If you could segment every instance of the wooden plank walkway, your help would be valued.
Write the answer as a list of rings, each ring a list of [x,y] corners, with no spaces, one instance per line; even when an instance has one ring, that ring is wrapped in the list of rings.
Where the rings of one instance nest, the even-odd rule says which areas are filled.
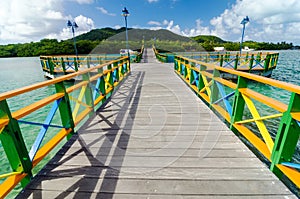
[[[173,64],[161,64],[156,61],[152,51],[148,49],[143,60],[147,63],[132,64],[132,73],[111,98],[78,132],[34,179],[18,198],[123,198],[128,199],[145,198],[166,199],[182,198],[296,198],[242,142],[209,110],[173,71]]]

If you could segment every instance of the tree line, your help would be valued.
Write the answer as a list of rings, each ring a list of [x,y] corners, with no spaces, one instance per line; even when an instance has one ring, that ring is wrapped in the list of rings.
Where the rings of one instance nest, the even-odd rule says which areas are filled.
[[[0,57],[27,57],[45,55],[66,55],[75,54],[74,46],[72,41],[70,40],[63,41],[59,42],[55,39],[44,39],[39,42],[32,42],[30,43],[18,44],[0,45]],[[76,43],[79,55],[80,54],[86,54],[88,53],[99,44],[99,41],[80,40]]]
[[[235,42],[225,41],[215,36],[203,35],[191,38],[193,39],[202,45],[203,48],[207,51],[213,51],[215,46],[216,47],[224,47],[226,50],[231,51],[238,51],[240,48],[240,42]],[[269,42],[262,42],[250,41],[246,41],[242,43],[244,48],[246,46],[252,49],[259,50],[284,50],[296,48],[293,45],[293,43],[288,43],[284,41],[279,43],[280,42],[275,43]]]
[[[130,29],[129,33],[129,45],[131,49],[139,49],[144,41],[145,47],[150,47],[155,43],[159,49],[163,49],[167,51],[177,52],[192,51],[213,51],[214,47],[221,46],[225,47],[226,50],[231,51],[238,51],[240,47],[240,42],[233,42],[225,41],[217,37],[213,36],[200,35],[200,36],[189,38],[177,35],[167,30],[162,30]],[[78,54],[90,54],[88,53],[98,54],[102,53],[113,54],[119,53],[119,50],[126,47],[124,28],[117,29],[107,28],[96,29],[76,37],[76,43]],[[58,39],[42,39],[41,41],[21,44],[16,44],[0,45],[0,57],[25,57],[45,55],[74,55],[75,53],[73,40],[72,39],[61,41],[56,40]],[[242,45],[257,50],[278,50],[295,48],[292,43],[280,42],[282,43],[273,43],[249,41],[245,41]]]

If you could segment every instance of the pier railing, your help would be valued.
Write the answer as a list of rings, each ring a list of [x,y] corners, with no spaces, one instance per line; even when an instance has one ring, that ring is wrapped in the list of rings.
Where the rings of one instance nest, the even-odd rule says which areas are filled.
[[[141,62],[142,57],[144,52],[144,46],[143,44],[140,50],[133,61],[137,63]]]
[[[169,62],[173,62],[176,55],[184,57],[195,60],[213,64],[225,68],[231,68],[240,71],[258,74],[264,76],[270,76],[273,70],[276,68],[279,56],[279,53],[273,52],[244,52],[241,54],[238,52],[189,52],[167,53],[161,53],[154,47],[153,49],[158,60],[165,63]],[[232,75],[229,75],[229,78],[232,78]]]
[[[89,54],[91,55],[82,56],[66,55],[44,56],[40,56],[40,60],[43,71],[48,73],[49,77],[54,78],[57,74],[64,75],[69,74],[75,72],[76,72],[80,69],[83,69],[92,67],[96,66],[100,64],[106,63],[112,60],[116,60],[122,57],[120,55],[106,54],[101,55],[97,55]],[[142,46],[136,54],[132,55],[130,55],[132,63],[133,62],[139,62],[141,61],[144,50],[144,46]]]
[[[180,56],[175,56],[175,62],[174,67],[175,71],[197,95],[221,117],[230,127],[234,131],[246,138],[260,153],[270,164],[270,168],[280,179],[285,176],[299,188],[300,187],[299,158],[300,152],[297,148],[300,132],[300,86],[298,86],[249,73],[242,72],[187,58]],[[257,91],[252,86],[263,85],[270,87],[275,90],[282,90],[291,97],[285,103],[280,100],[273,96],[267,96]],[[238,76],[237,84],[221,77],[223,73]]]
[[[180,55],[184,57],[208,63],[210,63],[226,68],[232,68],[236,70],[247,72],[266,72],[275,69],[278,61],[279,53],[271,52],[259,52],[244,52],[241,54],[238,52],[212,52],[206,53],[208,52],[202,53],[181,53]]]
[[[159,53],[157,49],[153,46],[153,50],[155,54],[156,57],[160,62],[167,63],[167,55],[160,53]]]
[[[41,65],[43,70],[43,71],[48,72],[51,74],[62,73],[65,75],[74,72],[76,72],[82,67],[88,68],[114,60],[120,58],[120,56],[118,55],[92,55],[84,56],[62,55],[59,55],[55,56],[40,56]]]
[[[114,89],[126,76],[130,71],[130,67],[128,57],[124,57],[119,59],[106,62],[87,69],[72,73],[64,76],[12,91],[0,94],[0,141],[1,139],[0,151],[2,168],[10,168],[10,172],[6,173],[0,173],[0,198],[4,198],[14,187],[20,183],[24,187],[30,180],[33,175],[33,171],[50,152],[66,138],[70,138],[83,121],[85,120],[110,97]],[[21,100],[24,95],[30,96],[31,101],[27,104],[16,110],[14,108],[25,102]],[[71,84],[67,81],[76,77],[80,77],[80,81],[76,81]],[[49,95],[44,98],[39,97],[39,92],[45,92]],[[36,137],[33,141],[28,140],[27,137]],[[47,113],[41,117],[40,113]],[[3,166],[3,162],[8,162]],[[16,98],[18,100],[11,100]]]

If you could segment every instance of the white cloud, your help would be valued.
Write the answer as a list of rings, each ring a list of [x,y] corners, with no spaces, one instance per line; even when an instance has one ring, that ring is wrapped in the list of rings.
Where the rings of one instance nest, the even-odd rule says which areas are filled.
[[[69,38],[72,36],[70,32],[66,26],[66,21],[73,18],[70,16],[65,16],[64,11],[63,5],[61,0],[44,0],[42,4],[40,0],[28,0],[24,1],[14,0],[9,1],[0,1],[0,43],[21,43],[26,42],[37,41],[44,38],[49,38],[64,39]],[[94,28],[94,23],[92,19],[80,15],[74,19],[79,27],[77,31],[78,35],[80,33],[86,32]],[[81,0],[80,2],[89,2]]]
[[[119,25],[116,25],[112,28],[117,29],[119,29],[123,27]]]
[[[196,36],[202,34],[207,35],[211,34],[209,27],[205,27],[201,25],[202,23],[203,22],[199,19],[196,20],[195,23],[196,24],[195,28],[188,29],[182,30],[180,26],[181,25],[175,24],[174,20],[166,20],[166,19],[161,22],[153,21],[149,21],[148,24],[153,26],[155,27],[150,27],[151,30],[166,29],[171,31],[177,34],[185,36]]]
[[[245,35],[247,39],[259,41],[269,41],[273,42],[282,41],[295,41],[300,44],[300,39],[295,37],[295,36],[299,31],[300,23],[300,1],[296,0],[288,0],[284,1],[280,0],[246,0],[240,1],[238,0],[230,9],[226,9],[221,15],[213,18],[210,22],[212,26],[212,34],[219,36],[225,39],[239,41],[241,37],[242,24],[241,26],[240,22],[247,14],[250,19],[250,23],[246,27]],[[296,28],[289,28],[294,27]]]
[[[80,15],[76,17],[75,17],[74,21],[75,21],[78,26],[78,27],[75,31],[75,36],[88,32],[93,29],[95,28],[94,21],[90,18],[85,17],[85,16]],[[46,38],[55,38],[60,40],[67,39],[72,37],[72,33],[70,28],[66,27],[65,27],[58,33],[52,33],[47,35]]]
[[[95,28],[94,23],[94,21],[90,18],[86,17],[82,15],[80,15],[74,18],[75,21],[79,27],[78,28],[78,34],[81,34],[89,31]]]
[[[63,8],[62,4],[60,0],[44,0],[42,4],[39,0],[29,0],[25,1],[13,0],[8,1],[0,1],[0,42],[2,43],[17,42],[34,41],[41,38],[47,34],[52,32],[56,32],[60,29],[58,24],[65,23],[66,17],[63,13]]]
[[[249,40],[273,42],[279,42],[283,41],[292,42],[299,45],[300,41],[299,33],[300,27],[300,1],[296,0],[289,0],[285,1],[279,0],[237,0],[235,4],[233,4],[231,8],[226,9],[218,16],[212,18],[209,25],[203,26],[203,21],[200,19],[196,19],[194,27],[188,28],[182,30],[180,25],[173,20],[166,20],[156,23],[152,22],[147,24],[151,25],[150,29],[158,29],[163,28],[185,36],[208,35],[214,35],[220,37],[225,40],[240,41],[241,37],[242,26],[240,23],[245,16],[249,16],[251,22],[246,25],[245,36],[245,40]]]
[[[169,20],[165,20],[162,22],[162,26],[163,24],[164,26],[163,28],[173,32],[177,34],[181,35],[183,34],[179,25],[174,25],[174,21],[173,20],[167,21]]]
[[[148,24],[149,25],[161,26],[161,23],[156,21],[149,21]]]
[[[96,7],[97,11],[98,10],[103,14],[111,16],[115,16],[117,15],[113,13],[109,13],[105,8],[101,7]]]
[[[163,23],[163,25],[168,25],[169,23],[169,21],[168,20],[164,20]]]
[[[187,29],[183,31],[183,34],[186,36],[190,36],[205,35],[210,35],[211,33],[210,29],[208,28],[210,27],[205,27],[201,25],[202,23],[203,22],[199,19],[197,19],[196,22],[196,27],[191,29]]]

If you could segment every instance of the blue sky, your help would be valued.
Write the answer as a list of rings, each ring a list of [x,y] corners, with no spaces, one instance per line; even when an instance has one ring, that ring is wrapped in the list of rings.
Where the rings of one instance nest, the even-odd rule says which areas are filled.
[[[76,34],[84,33],[96,28],[110,27],[117,28],[124,26],[124,19],[121,15],[121,10],[126,6],[130,13],[128,20],[128,26],[134,28],[167,29],[181,35],[188,36],[194,36],[202,34],[218,36],[225,40],[240,41],[242,26],[240,22],[247,14],[250,19],[250,23],[246,26],[245,40],[249,40],[275,42],[287,41],[296,44],[300,44],[300,37],[299,33],[300,27],[300,1],[296,0],[212,0],[63,0],[29,0],[25,1],[21,0],[4,0],[0,2],[0,44],[19,43],[37,41],[43,38],[55,38],[59,40],[70,38],[72,36],[70,31],[66,26],[66,20],[75,20],[79,27]]]
[[[75,16],[85,13],[84,16],[88,17],[93,19],[97,27],[114,26],[118,26],[123,25],[123,19],[121,15],[121,10],[125,7],[129,10],[130,14],[129,21],[129,25],[135,27],[149,27],[148,21],[154,21],[161,22],[165,20],[173,20],[184,28],[190,28],[195,26],[195,22],[200,16],[207,26],[209,24],[209,20],[220,14],[233,3],[236,1],[232,0],[219,0],[215,1],[209,0],[164,0],[158,1],[136,0],[101,0],[103,1],[98,0],[91,4],[70,4],[70,2],[65,2],[65,7],[70,6],[70,10],[66,11],[69,14]]]

